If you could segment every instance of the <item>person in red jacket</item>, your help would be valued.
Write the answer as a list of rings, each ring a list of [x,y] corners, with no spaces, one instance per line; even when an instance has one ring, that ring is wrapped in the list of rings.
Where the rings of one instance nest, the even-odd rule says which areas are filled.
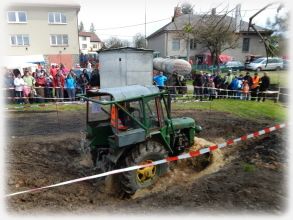
[[[56,92],[56,97],[61,101],[63,101],[64,95],[64,86],[65,80],[61,70],[59,70],[56,75],[53,79],[53,86]]]
[[[45,86],[45,75],[44,77],[45,71],[43,70],[37,72],[36,83],[36,87],[35,87],[38,98],[37,97],[37,102],[41,102],[40,103],[44,102],[45,92],[44,88]]]

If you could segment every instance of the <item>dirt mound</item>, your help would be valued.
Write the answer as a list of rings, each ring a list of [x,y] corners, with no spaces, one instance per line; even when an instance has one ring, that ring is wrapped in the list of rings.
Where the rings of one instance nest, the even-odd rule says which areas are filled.
[[[191,167],[188,159],[177,162],[177,166],[159,180],[155,186],[137,192],[131,200],[121,200],[107,194],[101,184],[97,180],[87,181],[28,194],[20,195],[6,199],[7,209],[10,213],[66,213],[77,214],[98,212],[116,214],[128,212],[142,214],[139,210],[152,210],[152,213],[161,212],[165,214],[172,213],[176,214],[189,212],[218,211],[239,211],[252,210],[269,213],[274,212],[283,212],[286,207],[286,180],[284,174],[287,168],[286,134],[282,131],[267,135],[213,152],[212,162],[205,170],[198,172]],[[5,165],[6,171],[6,193],[21,191],[31,188],[43,186],[94,174],[91,164],[89,152],[84,152],[80,146],[81,132],[85,127],[84,121],[79,119],[83,112],[67,112],[59,115],[59,124],[56,119],[56,113],[34,114],[7,114],[7,123],[10,130],[5,148],[6,156]],[[216,113],[211,116],[209,112],[201,111],[180,111],[174,112],[175,116],[188,116],[198,120],[204,129],[197,140],[195,148],[208,145],[212,143],[221,143],[228,138],[234,138],[263,128],[274,123],[267,121],[260,122],[245,120],[223,113]],[[44,120],[51,123],[43,123]]]

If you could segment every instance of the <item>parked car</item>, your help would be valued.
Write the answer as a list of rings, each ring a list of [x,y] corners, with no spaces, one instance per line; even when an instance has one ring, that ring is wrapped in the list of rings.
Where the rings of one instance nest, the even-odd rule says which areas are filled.
[[[238,61],[228,61],[224,66],[230,70],[235,71],[243,71],[245,68],[244,64],[242,62]]]
[[[220,71],[223,73],[230,71],[228,70],[237,71],[241,71],[245,69],[243,68],[245,68],[243,63],[239,61],[229,61],[224,64],[221,64],[219,67]],[[210,66],[209,69],[210,71],[214,71],[218,69],[217,66]]]
[[[283,69],[283,61],[281,58],[275,57],[271,57],[267,58],[266,57],[262,58],[259,58],[255,60],[249,64],[247,65],[246,69],[251,70],[257,71],[266,70],[278,70]]]
[[[290,62],[287,60],[283,59],[283,68],[284,70],[288,70],[290,65]]]
[[[247,65],[254,61],[255,60],[259,58],[264,58],[264,56],[260,55],[256,55],[250,54],[246,56],[246,59],[244,65],[246,70]]]

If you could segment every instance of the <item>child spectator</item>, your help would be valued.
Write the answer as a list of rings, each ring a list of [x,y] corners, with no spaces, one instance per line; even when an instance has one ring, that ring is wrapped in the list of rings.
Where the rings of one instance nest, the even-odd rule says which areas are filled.
[[[23,98],[22,100],[23,94],[23,86],[26,85],[24,81],[21,77],[21,75],[19,72],[16,76],[15,80],[14,78],[15,94],[16,99],[17,97],[16,103],[21,104],[23,104]]]
[[[244,100],[248,100],[249,98],[249,85],[247,80],[244,80],[243,83],[242,90],[242,94],[241,99]]]

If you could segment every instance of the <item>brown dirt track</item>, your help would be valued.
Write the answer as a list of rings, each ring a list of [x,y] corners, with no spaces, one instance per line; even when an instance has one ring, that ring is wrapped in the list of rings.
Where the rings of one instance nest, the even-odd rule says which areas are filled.
[[[109,190],[103,183],[97,184],[94,180],[81,182],[33,193],[14,196],[6,199],[6,208],[9,214],[38,214],[42,213],[71,214],[82,214],[101,213],[110,215],[124,213],[130,213],[145,215],[157,213],[166,214],[207,213],[219,213],[235,214],[252,212],[274,214],[284,213],[287,209],[287,185],[286,130],[282,130],[237,145],[233,145],[221,150],[207,169],[201,172],[197,172],[190,167],[188,161],[178,163],[175,169],[171,171],[159,180],[155,186],[137,193],[134,197],[128,200],[121,200],[109,194]],[[6,156],[6,194],[47,185],[94,174],[91,168],[91,162],[88,154],[80,151],[80,132],[85,126],[85,113],[81,111],[63,112],[58,112],[59,123],[56,112],[38,113],[7,113],[7,143],[5,148]],[[205,130],[198,136],[214,143],[221,143],[228,138],[235,138],[275,124],[270,121],[253,121],[237,118],[229,114],[216,112],[194,111],[175,111],[172,116],[186,116],[196,118]]]

